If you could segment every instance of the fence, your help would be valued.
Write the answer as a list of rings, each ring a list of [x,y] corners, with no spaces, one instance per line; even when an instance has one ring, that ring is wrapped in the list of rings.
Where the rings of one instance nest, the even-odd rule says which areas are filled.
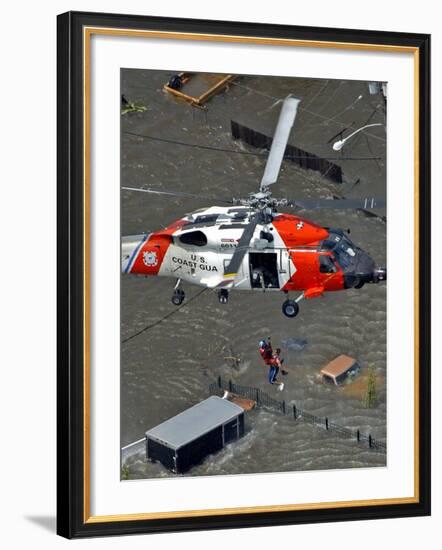
[[[323,175],[334,182],[339,183],[343,182],[341,167],[333,163],[314,154],[305,151],[295,146],[288,144],[285,151],[284,158],[291,160],[303,168],[319,171]],[[273,138],[250,128],[238,122],[231,120],[231,134],[234,139],[240,139],[246,143],[258,148],[265,148],[269,151]]]
[[[309,413],[299,408],[294,404],[293,405],[287,404],[285,400],[281,401],[276,400],[260,389],[234,383],[232,380],[226,381],[219,376],[217,381],[209,385],[209,392],[212,394],[218,394],[227,391],[234,393],[242,397],[256,401],[258,406],[277,412],[286,416],[290,416],[295,420],[306,422],[358,442],[367,444],[370,449],[386,453],[386,443],[377,440],[370,435],[362,434],[359,429],[353,430],[339,425],[332,421],[327,417],[319,417]]]

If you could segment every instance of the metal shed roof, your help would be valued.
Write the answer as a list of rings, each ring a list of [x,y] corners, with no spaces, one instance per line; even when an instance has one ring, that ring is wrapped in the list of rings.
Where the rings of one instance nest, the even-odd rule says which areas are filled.
[[[242,408],[235,404],[229,401],[216,396],[212,396],[207,399],[171,418],[146,432],[146,437],[167,445],[169,447],[177,449],[219,426],[233,419],[244,412]]]

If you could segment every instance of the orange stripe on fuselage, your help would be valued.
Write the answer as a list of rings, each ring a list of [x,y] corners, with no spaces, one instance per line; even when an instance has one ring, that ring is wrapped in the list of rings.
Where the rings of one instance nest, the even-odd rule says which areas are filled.
[[[291,277],[281,290],[288,291],[304,291],[308,289],[324,287],[324,291],[335,291],[344,289],[344,277],[341,268],[335,273],[321,273],[319,269],[319,254],[317,251],[297,250],[290,250],[289,253],[292,261],[296,268],[296,272]]]
[[[310,221],[300,217],[288,214],[279,214],[273,219],[273,224],[289,251],[290,257],[297,270],[281,290],[288,291],[304,291],[308,289],[323,287],[325,291],[334,291],[344,289],[344,278],[341,268],[335,273],[320,273],[319,268],[319,248],[320,242],[327,238],[329,234],[328,230]]]
[[[274,217],[273,224],[275,228],[278,232],[288,249],[306,245],[318,245],[320,241],[321,241],[328,237],[329,233],[326,229],[308,220],[289,214],[279,214]]]

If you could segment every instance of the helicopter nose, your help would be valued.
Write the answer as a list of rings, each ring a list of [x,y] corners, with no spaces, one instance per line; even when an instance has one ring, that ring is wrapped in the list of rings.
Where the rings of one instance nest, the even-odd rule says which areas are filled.
[[[363,287],[366,283],[376,284],[387,281],[387,271],[386,267],[369,267],[367,262],[367,269],[361,269],[361,265],[356,271],[344,273],[344,280],[345,288],[354,288],[359,289]]]
[[[362,250],[359,250],[353,261],[344,270],[344,282],[345,288],[353,288],[360,289],[367,283],[378,283],[386,281],[387,277],[387,271],[386,267],[375,267],[374,261],[369,254]]]

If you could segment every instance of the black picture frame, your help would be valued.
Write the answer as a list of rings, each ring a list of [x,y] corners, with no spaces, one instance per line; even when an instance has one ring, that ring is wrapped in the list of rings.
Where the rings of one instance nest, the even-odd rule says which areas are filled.
[[[57,340],[58,348],[57,415],[57,533],[68,538],[211,529],[235,528],[430,515],[430,509],[430,206],[430,36],[426,34],[401,33],[279,25],[76,12],[58,15],[57,68],[58,105],[57,137],[58,221],[57,260],[58,280],[57,287],[58,315]],[[419,288],[418,292],[419,314],[419,375],[418,415],[419,421],[418,478],[418,497],[415,502],[406,503],[323,508],[314,510],[270,511],[190,517],[168,517],[149,519],[94,521],[87,513],[89,495],[85,489],[85,476],[88,470],[85,464],[85,401],[88,397],[84,371],[85,328],[84,241],[85,218],[83,189],[84,167],[84,108],[83,55],[85,27],[99,27],[238,36],[354,44],[381,45],[413,48],[418,56],[419,120],[419,167],[418,171],[419,189],[418,212]]]

